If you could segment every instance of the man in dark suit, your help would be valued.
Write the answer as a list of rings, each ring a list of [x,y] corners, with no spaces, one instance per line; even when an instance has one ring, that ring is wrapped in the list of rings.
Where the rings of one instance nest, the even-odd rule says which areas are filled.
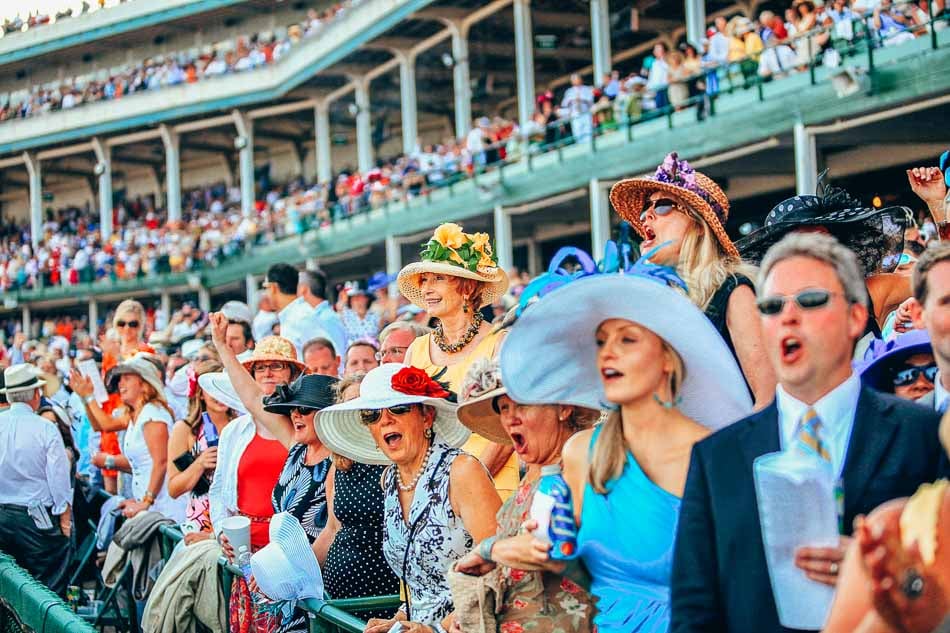
[[[923,482],[933,481],[947,467],[938,442],[939,415],[918,405],[864,388],[850,367],[854,346],[863,331],[868,313],[866,287],[855,255],[830,236],[812,233],[790,235],[771,248],[763,260],[758,287],[763,340],[779,381],[775,400],[769,407],[706,438],[694,446],[679,519],[671,592],[671,633],[722,631],[754,633],[789,630],[779,624],[764,551],[753,477],[753,460],[761,455],[782,450],[810,450],[817,458],[825,460],[844,488],[842,525],[849,534],[854,518],[895,497],[909,496]],[[796,565],[813,581],[835,585],[847,539],[837,548],[802,547],[795,554]]]
[[[912,274],[912,281],[915,303],[905,309],[912,316],[915,328],[927,330],[930,337],[934,355],[939,369],[934,381],[934,390],[917,400],[918,403],[941,412],[946,410],[950,399],[950,242],[940,241],[930,245],[921,256]]]

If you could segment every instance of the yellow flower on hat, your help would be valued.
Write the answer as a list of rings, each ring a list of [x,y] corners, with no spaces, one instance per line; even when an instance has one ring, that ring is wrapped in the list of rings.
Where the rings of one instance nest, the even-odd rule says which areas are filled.
[[[496,262],[492,258],[489,254],[482,253],[480,258],[477,264],[478,271],[489,268],[496,268],[497,266]]]
[[[466,263],[461,257],[454,249],[449,249],[449,259],[454,262],[464,267]]]
[[[486,233],[476,233],[469,236],[472,239],[471,250],[484,254],[491,254],[490,236]]]
[[[433,238],[443,246],[450,249],[457,249],[462,247],[466,243],[466,238],[461,226],[454,223],[444,223],[437,228],[434,233]]]

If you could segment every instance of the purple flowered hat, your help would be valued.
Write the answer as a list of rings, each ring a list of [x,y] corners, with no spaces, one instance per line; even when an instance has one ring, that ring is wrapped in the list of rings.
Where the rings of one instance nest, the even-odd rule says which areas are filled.
[[[610,191],[610,200],[620,216],[632,225],[641,237],[646,237],[646,229],[640,221],[640,213],[645,208],[647,196],[658,191],[668,193],[701,215],[715,234],[724,251],[729,255],[739,258],[739,251],[728,236],[725,230],[729,212],[729,201],[722,189],[710,178],[692,168],[686,160],[680,160],[676,152],[671,152],[651,177],[625,179],[615,184]]]

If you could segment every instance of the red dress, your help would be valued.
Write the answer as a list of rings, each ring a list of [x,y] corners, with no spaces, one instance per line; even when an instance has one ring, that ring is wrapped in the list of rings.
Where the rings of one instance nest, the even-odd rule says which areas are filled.
[[[251,544],[254,551],[266,545],[269,541],[269,519],[274,513],[272,501],[272,492],[278,480],[289,451],[277,440],[269,440],[256,433],[240,459],[238,469],[237,504],[240,513],[251,518]]]

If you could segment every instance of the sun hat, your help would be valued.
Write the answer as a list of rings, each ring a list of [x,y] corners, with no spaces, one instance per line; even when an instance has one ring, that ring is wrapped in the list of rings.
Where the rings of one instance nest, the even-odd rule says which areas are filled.
[[[323,599],[324,585],[319,564],[312,550],[305,532],[297,519],[287,512],[279,512],[271,518],[269,526],[269,543],[251,556],[251,572],[261,592],[276,603],[275,608],[288,616],[298,601],[308,599]]]
[[[250,372],[256,362],[276,361],[285,362],[290,364],[302,372],[307,372],[306,365],[298,360],[296,349],[291,341],[279,336],[266,336],[256,343],[252,355],[247,359],[242,361],[242,365]]]
[[[744,259],[756,264],[760,262],[768,249],[793,230],[821,225],[859,257],[866,276],[881,272],[892,272],[897,266],[903,251],[904,235],[911,212],[906,207],[898,206],[877,209],[867,206],[844,190],[819,184],[817,195],[801,195],[784,200],[773,208],[766,218],[764,226],[740,240],[737,245]]]
[[[630,178],[619,181],[610,189],[610,201],[620,216],[632,226],[640,236],[646,238],[647,234],[645,226],[640,222],[640,213],[644,210],[648,196],[656,192],[666,193],[684,201],[690,208],[699,213],[712,230],[723,249],[731,256],[738,257],[739,251],[726,232],[725,227],[729,214],[729,201],[722,189],[712,179],[693,169],[685,159],[681,160],[676,152],[671,152],[657,168],[653,176]]]
[[[462,227],[453,223],[445,223],[436,228],[432,238],[426,243],[420,255],[422,261],[409,264],[399,272],[397,279],[400,292],[415,305],[425,309],[424,297],[418,282],[418,275],[422,273],[438,273],[484,282],[480,307],[492,304],[507,291],[509,281],[506,273],[498,265],[497,257],[493,252],[488,233],[463,233]]]
[[[501,348],[500,361],[506,376],[505,384],[512,399],[523,404],[563,403],[595,409],[608,405],[597,366],[596,330],[607,319],[626,319],[650,330],[672,347],[682,360],[686,372],[679,390],[681,412],[705,426],[716,430],[750,414],[752,403],[747,385],[733,355],[707,317],[681,292],[670,285],[686,286],[671,269],[648,263],[655,249],[630,266],[621,265],[617,272],[583,271],[573,274],[549,273],[535,281],[546,288],[543,293],[524,291],[520,313]],[[541,298],[529,304],[536,295]]]
[[[321,375],[302,375],[288,385],[281,384],[277,386],[273,394],[264,398],[263,407],[266,412],[288,415],[295,408],[302,407],[320,410],[331,406],[336,403],[335,389],[338,379],[333,377]]]
[[[382,409],[403,404],[420,404],[434,406],[436,413],[433,428],[434,436],[451,447],[460,447],[469,439],[470,431],[459,422],[456,413],[456,404],[448,399],[454,395],[426,374],[424,370],[395,363],[387,363],[368,371],[360,385],[360,396],[355,399],[323,409],[318,414],[317,432],[320,439],[331,451],[360,463],[386,465],[391,463],[377,446],[367,426],[361,422],[359,412],[364,409]]]
[[[235,411],[242,415],[247,413],[246,408],[234,388],[227,374],[223,372],[207,372],[197,376],[198,384],[202,390],[215,400]]]
[[[251,324],[253,321],[253,315],[249,306],[245,303],[240,301],[232,300],[222,305],[220,311],[228,321]]]
[[[191,338],[181,343],[180,352],[182,357],[190,361],[194,360],[197,356],[202,347],[204,347],[206,343],[203,339],[197,338]]]
[[[866,384],[872,388],[887,392],[893,392],[892,373],[896,365],[917,354],[926,353],[932,353],[932,346],[929,334],[926,330],[912,330],[886,341],[878,339],[873,340],[865,352],[863,359],[855,365],[855,370]]]
[[[26,363],[20,363],[6,368],[3,373],[4,387],[0,389],[0,393],[6,394],[32,390],[45,385],[45,381],[41,379],[39,370],[33,365]]]
[[[482,358],[475,361],[468,370],[463,380],[459,395],[460,401],[457,411],[458,419],[474,433],[498,444],[512,445],[511,439],[502,426],[495,402],[497,397],[508,394],[502,380],[502,373],[499,361],[495,358]],[[600,411],[578,406],[574,419],[581,427],[592,426],[600,416]]]
[[[113,367],[107,374],[106,383],[110,392],[114,392],[118,389],[119,376],[126,374],[135,374],[155,389],[159,399],[166,401],[165,386],[158,368],[150,358],[151,354],[139,352],[129,359]]]
[[[371,293],[375,293],[380,290],[387,288],[392,283],[396,280],[397,274],[389,275],[381,270],[370,277],[367,282],[367,290]]]

